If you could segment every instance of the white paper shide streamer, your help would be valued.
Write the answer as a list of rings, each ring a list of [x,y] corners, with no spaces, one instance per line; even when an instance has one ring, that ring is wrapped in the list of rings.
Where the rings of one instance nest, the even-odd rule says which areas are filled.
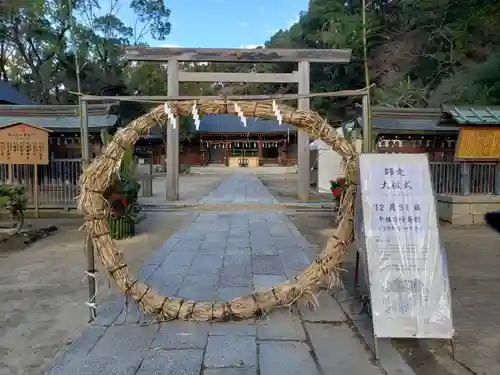
[[[199,130],[200,124],[200,120],[199,113],[197,107],[197,102],[194,102],[194,104],[192,108],[192,115],[196,128],[197,132]]]
[[[170,107],[168,102],[165,102],[165,112],[167,115],[169,121],[171,122],[173,129],[176,129],[177,127],[177,119],[173,114]]]
[[[243,113],[241,109],[237,103],[235,101],[234,106],[234,108],[238,115],[244,127],[248,126],[247,125],[246,118]]]
[[[273,99],[272,106],[272,107],[276,117],[279,124],[280,125],[282,125],[282,116],[279,108],[275,101]]]

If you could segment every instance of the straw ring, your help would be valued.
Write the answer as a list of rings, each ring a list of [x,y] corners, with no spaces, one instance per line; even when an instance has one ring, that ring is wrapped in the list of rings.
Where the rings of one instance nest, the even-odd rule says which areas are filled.
[[[143,134],[158,123],[164,123],[167,116],[163,105],[159,105],[146,114],[131,122],[124,130],[117,133],[102,155],[98,156],[83,173],[80,179],[81,193],[78,199],[78,210],[83,216],[100,220],[89,221],[84,228],[91,237],[98,256],[109,276],[121,290],[139,304],[144,311],[155,315],[160,319],[195,319],[201,321],[224,321],[229,318],[239,320],[255,316],[279,307],[293,307],[293,305],[317,305],[316,294],[322,286],[332,287],[340,285],[341,262],[347,246],[353,238],[353,224],[354,200],[356,193],[356,172],[358,165],[357,155],[353,146],[346,140],[337,135],[335,128],[316,112],[297,110],[285,105],[280,105],[281,117],[289,119],[288,123],[305,132],[316,139],[321,139],[344,158],[347,192],[341,206],[341,219],[334,235],[329,240],[322,252],[312,264],[296,277],[258,294],[258,304],[254,293],[222,303],[187,301],[183,299],[159,295],[150,287],[139,281],[133,276],[109,233],[105,234],[106,225],[101,217],[109,215],[109,206],[101,193],[107,190],[112,184],[124,153],[124,148],[133,146],[137,139],[137,134]],[[257,107],[255,101],[241,101],[237,103],[245,116],[276,120],[271,101],[261,101]],[[199,114],[217,114],[227,112],[237,116],[232,106],[228,106],[226,100],[213,100],[198,103]],[[192,109],[192,103],[185,101],[169,102],[172,112],[180,116],[190,116]]]

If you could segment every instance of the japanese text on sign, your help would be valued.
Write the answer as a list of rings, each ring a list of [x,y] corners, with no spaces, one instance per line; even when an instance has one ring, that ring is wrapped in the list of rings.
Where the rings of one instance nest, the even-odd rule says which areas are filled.
[[[365,235],[364,242],[365,253],[363,257],[368,271],[373,317],[374,330],[377,337],[412,337],[451,338],[453,333],[449,287],[445,262],[439,240],[434,197],[430,180],[428,161],[425,154],[361,154],[360,159],[360,175],[362,208],[361,212]]]
[[[40,164],[48,164],[48,131],[43,129],[23,124],[14,124],[0,128],[0,163],[7,164],[29,164],[33,165]]]
[[[384,180],[381,186],[381,189],[398,190],[411,190],[411,182],[406,179],[403,181],[390,181]],[[406,177],[405,171],[401,168],[385,168],[385,176],[397,176]]]

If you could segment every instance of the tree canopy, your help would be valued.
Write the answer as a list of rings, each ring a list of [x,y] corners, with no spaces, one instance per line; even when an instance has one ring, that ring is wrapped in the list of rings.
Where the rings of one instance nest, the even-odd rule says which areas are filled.
[[[163,0],[129,0],[128,5],[136,16],[132,22],[119,18],[119,0],[4,0],[0,6],[0,79],[14,86],[38,103],[76,103],[77,79],[79,71],[82,92],[89,94],[138,94],[161,95],[166,93],[166,66],[158,63],[129,63],[122,56],[123,45],[144,44],[146,36],[158,40],[165,40],[170,32],[170,11]],[[417,107],[438,106],[443,103],[495,105],[500,103],[500,2],[493,0],[373,0],[367,2],[367,44],[370,81],[376,84],[373,97],[374,104],[398,107]],[[308,8],[290,28],[271,35],[263,48],[350,48],[354,52],[350,64],[311,64],[312,92],[360,88],[365,86],[364,71],[362,8],[361,0],[310,0]],[[244,93],[291,93],[296,91],[295,85],[245,84],[205,84],[185,83],[180,88],[181,94]],[[184,64],[182,69],[204,71],[234,71],[289,72],[296,68],[293,64],[213,64]],[[343,117],[354,99],[313,98],[312,107],[330,118]]]

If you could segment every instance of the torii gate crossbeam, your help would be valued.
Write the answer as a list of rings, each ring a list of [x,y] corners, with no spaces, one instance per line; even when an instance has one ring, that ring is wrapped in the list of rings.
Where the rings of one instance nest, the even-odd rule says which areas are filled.
[[[168,62],[168,71],[167,96],[179,96],[179,82],[248,82],[271,83],[298,83],[298,94],[310,94],[310,62],[331,63],[349,63],[351,55],[351,50],[293,49],[227,49],[191,48],[162,48],[133,46],[126,48],[125,56],[128,61],[147,61]],[[263,63],[298,62],[298,71],[291,73],[227,73],[195,72],[179,72],[179,65],[180,61],[195,62],[228,62]],[[179,200],[179,127],[168,126],[167,135],[167,166],[166,189],[167,200]],[[309,201],[310,176],[309,137],[307,133],[299,130],[297,147],[298,157],[298,199],[302,201]],[[298,103],[298,110],[310,110],[310,98],[299,98]]]

